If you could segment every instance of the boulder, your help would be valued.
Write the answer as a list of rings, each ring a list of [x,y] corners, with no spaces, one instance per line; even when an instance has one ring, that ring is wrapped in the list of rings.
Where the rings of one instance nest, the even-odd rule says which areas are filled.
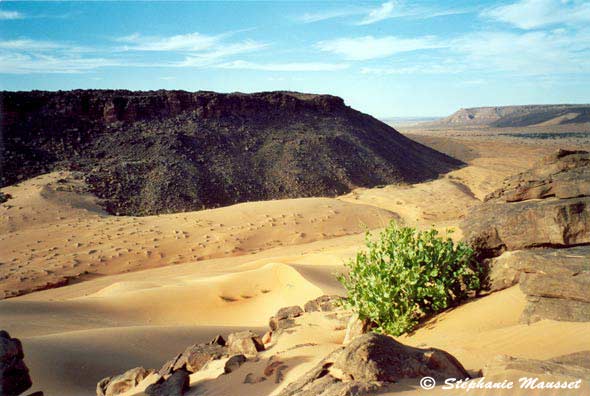
[[[172,371],[175,371],[183,367],[192,373],[199,371],[202,367],[206,365],[209,361],[219,359],[227,355],[227,348],[218,344],[195,344],[188,347],[184,351],[172,366]]]
[[[15,396],[20,394],[31,387],[32,383],[30,378],[28,369],[24,362],[24,354],[21,342],[15,338],[11,338],[8,332],[0,329],[0,395]]]
[[[155,383],[150,385],[145,389],[144,393],[149,396],[183,396],[189,388],[189,373],[186,369],[182,368],[173,373],[165,380],[163,376]]]
[[[123,393],[136,386],[149,375],[156,371],[151,369],[146,369],[142,367],[136,367],[125,372],[125,373],[112,377],[108,377],[101,380],[97,385],[96,391],[98,396],[114,396]]]
[[[330,312],[340,308],[340,303],[343,299],[342,297],[335,295],[324,295],[312,300],[308,301],[304,306],[304,312],[316,312],[318,311],[323,312]]]
[[[460,379],[469,378],[468,374],[460,363],[451,355],[444,351],[432,348],[428,349],[415,348],[404,345],[385,335],[370,333],[356,338],[348,345],[334,351],[311,370],[289,385],[279,393],[280,396],[343,395],[360,395],[386,388],[403,379],[417,379],[427,376],[440,380],[452,377]]]
[[[251,331],[244,331],[230,334],[227,339],[228,351],[229,354],[242,354],[248,357],[252,356],[256,356],[259,351],[263,351],[265,349],[264,345],[262,341],[258,335]]]
[[[269,320],[269,326],[271,330],[275,331],[279,329],[284,329],[294,327],[295,323],[294,318],[298,317],[302,315],[304,311],[300,306],[291,306],[282,308],[273,316]]]

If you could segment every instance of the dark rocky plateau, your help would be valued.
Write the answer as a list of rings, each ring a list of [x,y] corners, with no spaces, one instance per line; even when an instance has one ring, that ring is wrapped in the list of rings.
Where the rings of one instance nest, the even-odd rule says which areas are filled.
[[[365,187],[402,182],[421,182],[460,166],[461,162],[404,137],[392,128],[372,117],[349,108],[339,97],[288,92],[268,92],[255,94],[171,91],[76,90],[53,92],[1,92],[1,186],[10,185],[31,177],[57,169],[82,171],[93,192],[104,200],[105,208],[111,213],[143,215],[204,209],[248,201],[313,196],[332,196],[344,193],[355,187]]]

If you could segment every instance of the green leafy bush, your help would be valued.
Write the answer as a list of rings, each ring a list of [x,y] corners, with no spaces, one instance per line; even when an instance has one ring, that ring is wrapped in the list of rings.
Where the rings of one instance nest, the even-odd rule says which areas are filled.
[[[437,230],[421,231],[407,227],[400,227],[393,221],[380,235],[378,239],[372,240],[371,234],[367,232],[367,250],[358,252],[355,258],[348,263],[349,273],[338,278],[348,292],[347,302],[360,317],[374,323],[376,331],[397,335],[413,330],[421,318],[430,314],[436,313],[467,298],[469,291],[479,291],[481,270],[473,258],[473,251],[468,245],[439,237]]]

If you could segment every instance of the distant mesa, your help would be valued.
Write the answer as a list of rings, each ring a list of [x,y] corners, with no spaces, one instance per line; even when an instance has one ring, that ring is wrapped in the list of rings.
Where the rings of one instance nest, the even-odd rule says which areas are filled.
[[[534,105],[512,106],[490,107],[481,107],[461,109],[449,116],[435,121],[428,122],[427,124],[435,126],[467,126],[494,127],[498,128],[509,127],[546,126],[568,124],[590,123],[590,104],[573,105],[565,104],[559,104],[557,105]]]
[[[196,210],[249,201],[314,196],[333,196],[347,192],[356,187],[370,187],[384,184],[422,182],[461,166],[461,162],[402,136],[394,129],[372,117],[350,108],[339,97],[291,92],[265,92],[252,94],[172,91],[75,90],[52,92],[0,92],[2,140],[0,148],[2,172],[1,187],[54,170],[81,170],[93,193],[102,199],[108,212],[130,215],[145,215]]]

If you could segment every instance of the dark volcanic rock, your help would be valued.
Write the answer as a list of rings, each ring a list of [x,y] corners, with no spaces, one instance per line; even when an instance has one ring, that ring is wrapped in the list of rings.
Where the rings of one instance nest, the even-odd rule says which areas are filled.
[[[184,369],[179,369],[166,379],[162,377],[155,383],[150,385],[146,388],[144,393],[149,396],[183,396],[189,388],[189,372]]]
[[[229,373],[233,372],[238,369],[241,365],[247,361],[247,359],[244,355],[240,354],[236,355],[234,355],[229,358],[225,363],[224,368],[224,373],[228,374]]]
[[[256,356],[258,352],[265,350],[264,344],[258,335],[251,331],[243,331],[241,332],[231,333],[228,337],[227,342],[228,352],[231,354],[242,354],[248,357],[251,356]]]
[[[184,367],[191,373],[198,371],[210,361],[222,358],[223,356],[227,355],[227,348],[217,344],[195,344],[187,348],[176,361],[172,367],[172,371],[178,370]]]
[[[328,396],[345,395],[359,395],[380,389],[406,378],[420,378],[427,376],[440,380],[453,377],[459,379],[469,378],[468,374],[460,363],[451,355],[441,350],[435,349],[420,349],[406,346],[385,335],[370,333],[354,339],[348,346],[338,349],[323,360],[314,368],[286,387],[279,395],[283,396],[324,395]]]
[[[24,362],[24,355],[21,342],[15,338],[11,338],[9,334],[4,330],[0,330],[0,395],[13,396],[17,396],[32,386],[32,383],[30,378],[28,369]]]
[[[304,311],[300,306],[291,306],[282,308],[273,316],[269,320],[269,326],[272,331],[275,331],[279,329],[284,329],[289,328],[295,326],[294,319],[302,315]]]
[[[310,196],[334,196],[359,186],[365,187],[400,182],[417,182],[432,178],[460,166],[461,162],[406,138],[384,123],[350,108],[339,97],[288,92],[271,92],[252,94],[220,94],[211,92],[153,91],[147,92],[78,90],[65,92],[0,92],[2,141],[1,148],[2,187],[54,169],[82,170],[95,195],[105,200],[106,209],[113,213],[141,215],[203,209],[247,201]]]
[[[312,300],[308,301],[304,306],[304,312],[313,312],[317,311],[324,312],[330,312],[335,310],[340,307],[340,303],[343,299],[342,297],[335,295],[324,295]]]

